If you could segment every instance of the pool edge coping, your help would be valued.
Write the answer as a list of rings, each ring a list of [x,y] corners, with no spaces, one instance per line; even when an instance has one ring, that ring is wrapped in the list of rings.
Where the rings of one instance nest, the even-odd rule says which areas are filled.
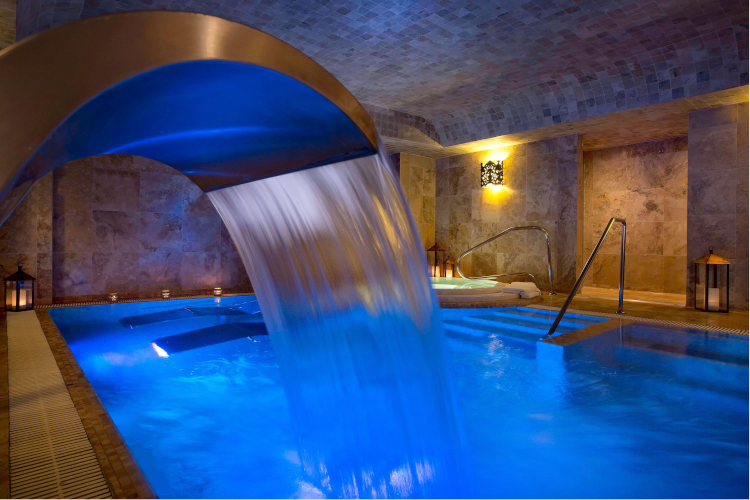
[[[158,498],[146,478],[111,418],[107,412],[51,317],[47,309],[37,309],[35,312],[72,400],[78,413],[107,483],[114,498]],[[4,331],[5,317],[2,321]]]

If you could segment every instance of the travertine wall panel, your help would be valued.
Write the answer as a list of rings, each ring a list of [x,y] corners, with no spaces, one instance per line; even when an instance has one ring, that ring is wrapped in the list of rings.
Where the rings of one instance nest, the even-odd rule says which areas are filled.
[[[431,247],[435,242],[435,159],[404,153],[392,156],[392,161],[399,172],[401,183],[410,206],[425,249]]]
[[[730,305],[732,309],[748,310],[748,103],[692,112],[689,118],[689,147],[687,281],[689,293],[688,304],[692,306],[694,278],[692,262],[708,252],[710,246],[715,253],[730,260]]]
[[[16,0],[0,0],[0,50],[14,43],[16,38]]]
[[[121,155],[106,155],[86,158],[68,164],[53,173],[52,274],[52,292],[55,301],[82,300],[105,297],[108,292],[116,291],[123,297],[155,297],[161,289],[170,289],[173,294],[205,293],[217,285],[229,291],[249,291],[251,287],[245,269],[219,216],[205,195],[185,176],[168,166],[143,158]]]
[[[540,225],[550,234],[553,256],[553,271],[557,290],[570,291],[575,280],[577,243],[578,158],[579,140],[577,134],[505,148],[451,157],[437,160],[436,187],[436,240],[456,259],[462,252],[509,227],[527,225]],[[536,277],[543,289],[549,289],[545,240],[541,233],[534,231],[516,231],[508,234],[476,251],[462,261],[462,272],[472,276],[517,272],[530,272]],[[504,186],[500,188],[482,188],[480,184],[480,163],[489,160],[504,160]]]
[[[625,289],[672,293],[685,293],[685,266],[687,250],[687,192],[688,144],[686,136],[584,153],[584,255],[588,256],[596,244],[608,220],[612,217],[624,218],[628,224],[626,255]],[[621,240],[621,230],[618,224],[605,240],[584,285],[618,289]]]

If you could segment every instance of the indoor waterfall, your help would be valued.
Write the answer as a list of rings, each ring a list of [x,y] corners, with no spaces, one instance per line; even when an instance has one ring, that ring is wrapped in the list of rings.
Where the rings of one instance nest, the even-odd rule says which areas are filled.
[[[465,435],[449,364],[448,353],[436,300],[427,278],[426,260],[399,181],[387,158],[381,154],[300,171],[215,191],[208,194],[221,215],[250,274],[278,360],[298,440],[300,458],[308,480],[326,496],[357,497],[471,497],[471,475]],[[248,425],[264,425],[248,415]]]

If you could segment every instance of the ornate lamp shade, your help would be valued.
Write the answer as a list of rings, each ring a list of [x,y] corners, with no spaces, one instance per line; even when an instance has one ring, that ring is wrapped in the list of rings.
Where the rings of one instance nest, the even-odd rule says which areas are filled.
[[[695,300],[694,305],[695,309],[712,312],[729,312],[729,272],[730,262],[714,254],[711,247],[708,254],[694,261],[694,294]],[[719,280],[720,275],[725,273],[725,279]]]
[[[488,161],[482,165],[480,162],[481,170],[481,187],[502,186],[504,182],[503,177],[503,162]]]
[[[22,271],[22,265],[18,265],[18,271],[4,279],[5,283],[5,311],[18,311],[33,310],[34,306],[35,288],[35,278]]]
[[[444,265],[445,257],[445,250],[436,243],[431,247],[426,250],[428,258],[430,276],[434,278],[445,277],[445,271]]]

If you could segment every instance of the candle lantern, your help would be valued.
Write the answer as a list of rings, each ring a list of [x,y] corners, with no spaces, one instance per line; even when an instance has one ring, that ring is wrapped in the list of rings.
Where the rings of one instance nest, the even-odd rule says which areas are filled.
[[[215,287],[213,290],[213,295],[216,296],[221,296],[222,294],[222,289],[219,287]]]
[[[456,276],[455,263],[449,256],[448,260],[447,258],[444,263],[445,277],[450,279]]]
[[[162,299],[166,299],[165,300],[170,298],[170,291],[168,290],[163,290],[162,289],[161,294]]]
[[[695,309],[712,312],[729,312],[729,272],[730,262],[714,254],[712,247],[708,254],[694,261],[694,292],[695,300],[694,305]],[[725,279],[720,281],[718,276],[725,273]]]
[[[19,311],[32,310],[34,307],[35,285],[35,278],[24,272],[19,264],[17,272],[5,278],[5,311]]]
[[[434,278],[437,278],[445,276],[444,268],[445,254],[445,250],[436,244],[427,249],[427,253],[430,276]]]
[[[113,293],[109,293],[108,297],[109,297],[110,302],[117,302],[118,298],[118,293],[116,292],[111,292]]]

